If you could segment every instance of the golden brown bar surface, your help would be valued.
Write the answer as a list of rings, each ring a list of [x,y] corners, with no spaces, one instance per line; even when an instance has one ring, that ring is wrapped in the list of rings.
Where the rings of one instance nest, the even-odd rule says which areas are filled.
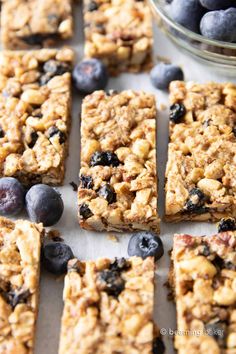
[[[81,158],[80,183],[78,192],[79,214],[79,219],[81,227],[88,229],[100,231],[104,230],[111,231],[151,230],[159,232],[159,220],[157,210],[156,146],[156,109],[154,96],[143,92],[134,92],[129,90],[118,93],[113,91],[106,93],[102,91],[97,91],[85,98],[82,105],[81,130]]]
[[[68,273],[65,280],[64,295],[64,308],[62,320],[59,354],[91,354],[89,353],[103,354],[120,353],[125,354],[152,354],[154,335],[153,313],[154,289],[154,262],[153,258],[142,259],[137,257],[133,257],[128,260],[123,259],[108,260],[110,259],[99,259],[95,261],[81,262],[75,259],[70,261],[68,267]]]
[[[187,83],[176,81],[170,84],[170,100],[171,104],[170,123],[170,138],[166,176],[166,219],[170,221],[193,220],[204,220],[215,221],[225,217],[236,217],[236,211],[236,95],[236,85],[228,83],[217,83],[199,84],[191,82]]]
[[[153,44],[152,21],[150,10],[146,1],[130,0],[98,0],[94,1],[88,0],[84,0],[84,7],[85,43],[85,56],[101,59],[108,67],[111,73],[116,75],[121,72],[126,71],[137,72],[150,69],[152,62],[152,48]]]
[[[33,224],[27,221],[21,220],[13,222],[0,216],[0,318],[0,353],[7,354],[32,354],[34,346],[35,327],[38,308],[39,282],[41,237],[43,236],[43,228],[41,224]]]
[[[179,354],[198,354],[202,353],[217,354],[234,354],[236,351],[236,232],[228,231],[209,237],[195,237],[188,235],[174,235],[174,246],[172,254],[173,268],[171,276],[172,277],[177,309],[177,324],[178,334],[175,339],[175,346]]]
[[[56,50],[52,49],[43,49],[36,51],[22,51],[16,52],[6,51],[0,52],[0,176],[12,176],[17,178],[25,184],[43,183],[57,185],[63,183],[65,168],[65,159],[67,154],[70,124],[71,88],[71,69],[73,58],[73,53],[71,49]]]
[[[58,40],[70,38],[73,32],[72,23],[72,0],[7,0],[2,3],[1,23],[2,29],[1,37],[4,48],[13,50],[18,49],[22,49],[46,47],[50,45],[54,45]]]

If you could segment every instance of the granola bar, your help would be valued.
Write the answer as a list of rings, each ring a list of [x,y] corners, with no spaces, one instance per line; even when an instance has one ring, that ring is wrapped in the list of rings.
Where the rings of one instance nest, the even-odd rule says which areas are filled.
[[[0,217],[0,315],[0,353],[7,354],[32,354],[34,345],[34,334],[37,315],[39,288],[40,246],[41,248],[41,236],[43,236],[43,228],[41,224],[33,224],[25,220],[11,221],[5,218]]]
[[[55,185],[63,183],[65,169],[64,165],[68,146],[68,138],[70,125],[71,77],[70,73],[73,56],[73,52],[69,49],[55,50],[43,49],[38,51],[20,52],[5,51],[0,53],[0,176],[15,176],[25,184],[43,183]]]
[[[134,92],[129,90],[118,93],[113,91],[107,92],[97,91],[85,98],[82,105],[81,132],[81,158],[80,183],[78,191],[79,213],[79,219],[81,227],[99,231],[103,230],[112,231],[153,230],[159,232],[159,220],[157,212],[157,188],[156,165],[156,109],[154,96],[143,92]]]
[[[72,1],[70,0],[18,0],[6,0],[2,5],[1,21],[2,27],[2,33],[1,35],[4,48],[11,49],[25,49],[34,47],[47,47],[50,45],[54,45],[59,39],[66,39],[72,36]]]
[[[84,7],[85,45],[85,56],[90,58],[93,57],[101,59],[108,67],[112,75],[125,71],[138,72],[142,70],[150,69],[152,62],[152,49],[153,43],[152,22],[150,10],[145,0],[144,1],[134,0],[98,0],[94,1],[88,0],[84,0]]]
[[[175,346],[179,354],[198,354],[202,353],[217,354],[232,354],[236,352],[236,232],[228,231],[209,237],[194,237],[183,234],[174,236],[174,246],[172,254],[173,266],[172,278],[174,282],[174,287],[177,310],[177,318],[178,334],[175,339]]]
[[[171,82],[170,89],[171,112],[170,117],[170,138],[168,158],[166,173],[166,219],[170,221],[191,220],[204,220],[215,221],[225,217],[236,217],[236,85],[228,83],[223,84],[219,83],[198,84],[191,82],[185,83],[181,81]]]
[[[123,259],[117,259],[113,261],[108,259],[100,259],[96,261],[81,262],[76,259],[69,261],[68,268],[68,273],[65,280],[64,295],[64,310],[62,318],[59,354],[91,354],[89,353],[106,354],[118,353],[127,354],[153,354],[152,348],[154,337],[154,326],[152,318],[153,314],[154,286],[154,262],[153,258],[142,259],[137,257],[133,257],[128,260]]]

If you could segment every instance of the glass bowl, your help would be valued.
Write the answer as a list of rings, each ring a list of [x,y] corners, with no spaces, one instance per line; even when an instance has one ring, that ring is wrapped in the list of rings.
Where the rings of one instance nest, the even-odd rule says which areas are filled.
[[[168,6],[165,0],[148,0],[150,4],[155,19],[160,29],[171,39],[173,43],[182,48],[183,50],[199,60],[199,59],[211,68],[228,75],[232,76],[236,76],[236,43],[229,43],[215,40],[211,40],[193,32],[173,21],[168,14]]]

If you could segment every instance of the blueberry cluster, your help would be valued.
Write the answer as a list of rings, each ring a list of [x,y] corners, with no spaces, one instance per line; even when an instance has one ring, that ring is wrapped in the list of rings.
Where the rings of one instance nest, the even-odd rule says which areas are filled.
[[[38,184],[30,188],[27,192],[21,183],[16,179],[12,177],[4,177],[0,179],[0,215],[18,215],[25,207],[31,221],[44,224],[44,226],[51,226],[58,222],[62,215],[64,208],[63,200],[58,192],[53,188],[44,184]]]
[[[173,0],[169,7],[169,13],[173,20],[190,30],[194,32],[199,33],[208,38],[232,43],[232,42],[236,42],[236,4],[235,0]]]

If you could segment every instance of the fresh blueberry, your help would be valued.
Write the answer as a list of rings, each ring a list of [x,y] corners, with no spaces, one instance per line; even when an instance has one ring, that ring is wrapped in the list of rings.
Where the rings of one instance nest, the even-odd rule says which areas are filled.
[[[28,143],[29,148],[31,148],[31,150],[34,146],[38,138],[38,133],[34,131],[33,131],[30,136],[31,141]]]
[[[200,21],[205,11],[204,9],[199,2],[199,0],[173,0],[170,6],[170,15],[172,19],[186,28],[194,32],[200,33],[199,32],[199,27]]]
[[[157,337],[154,341],[153,346],[153,354],[164,354],[165,350],[166,349],[163,341],[161,337]]]
[[[86,203],[84,203],[80,205],[79,208],[79,212],[80,216],[84,219],[88,219],[89,217],[93,216],[93,214],[89,207]]]
[[[236,42],[236,8],[230,8],[226,10],[211,11],[205,14],[202,19],[200,24],[200,28],[202,35],[210,39],[218,40],[228,42]]]
[[[93,187],[93,178],[90,176],[88,176],[81,174],[79,178],[80,186],[80,188],[85,189],[92,189]]]
[[[109,165],[116,167],[120,164],[120,162],[116,154],[112,152],[108,151],[102,152],[96,151],[91,157],[90,162],[90,166],[96,166],[100,165],[105,166],[111,166]]]
[[[100,60],[96,59],[86,59],[76,65],[73,71],[73,77],[75,85],[79,92],[85,94],[89,94],[96,90],[104,89],[106,87],[108,80],[108,72],[106,67]]]
[[[44,245],[42,251],[42,259],[44,267],[51,273],[59,275],[65,273],[67,269],[67,264],[70,259],[74,258],[73,252],[69,246],[61,242],[51,242],[49,243]]]
[[[116,167],[121,163],[118,158],[116,154],[112,152],[108,151],[106,152],[107,160],[108,165],[113,165],[111,166]]]
[[[207,199],[204,193],[198,188],[193,188],[189,193],[189,197],[184,207],[185,210],[190,213],[199,213],[197,214],[205,213],[207,210],[204,206],[206,199]]]
[[[4,177],[0,179],[0,215],[15,215],[19,213],[23,209],[24,205],[24,201],[25,191],[23,187],[20,182],[16,179],[11,177]]]
[[[236,229],[236,223],[235,219],[231,218],[225,218],[221,219],[221,220],[218,225],[218,232],[220,232],[235,231]]]
[[[128,255],[131,256],[138,256],[142,258],[145,258],[151,256],[155,257],[155,261],[159,259],[163,256],[164,252],[163,244],[161,239],[157,235],[152,232],[146,231],[143,231],[136,233],[130,238],[128,246]]]
[[[205,325],[205,329],[208,335],[212,337],[219,343],[220,347],[225,345],[224,344],[226,335],[226,323],[220,321],[215,323],[210,323]]]
[[[20,39],[29,45],[33,45],[32,46],[36,45],[41,46],[43,42],[47,37],[42,34],[35,33],[33,34],[20,37],[22,38]]]
[[[209,10],[217,10],[226,9],[230,7],[235,7],[236,5],[235,0],[200,0],[201,5],[205,8]]]
[[[181,103],[176,103],[172,105],[171,105],[170,109],[170,113],[169,118],[173,123],[180,123],[182,119],[186,112],[185,106]]]
[[[107,200],[108,204],[112,204],[112,203],[116,202],[116,194],[114,188],[108,183],[104,185],[98,190],[98,194],[101,198],[102,197]]]
[[[44,63],[43,68],[43,69],[45,73],[49,73],[53,75],[53,76],[58,75],[62,75],[65,73],[70,71],[70,66],[65,62],[61,62],[56,60],[52,60],[52,59]]]
[[[3,128],[2,128],[0,124],[0,139],[4,137],[5,135]]]
[[[66,137],[65,133],[61,131],[55,126],[51,126],[47,131],[47,134],[49,138],[53,138],[56,135],[58,135],[59,139],[59,143],[61,144],[65,143],[66,139]]]
[[[42,184],[38,184],[30,188],[26,195],[26,208],[30,219],[34,222],[42,222],[46,226],[51,226],[58,222],[62,215],[64,208],[63,200],[58,192],[50,186]]]
[[[150,75],[151,81],[154,87],[161,90],[167,90],[171,81],[180,80],[184,80],[184,75],[182,69],[178,66],[170,64],[161,63],[159,64],[158,64],[151,70]]]
[[[122,272],[120,271],[126,270],[130,268],[130,263],[123,257],[121,258],[115,258],[113,262],[110,264],[109,269],[115,271]]]
[[[29,290],[28,289],[20,288],[19,290],[13,289],[8,292],[4,293],[3,297],[4,297],[9,304],[10,304],[13,309],[19,304],[22,303],[20,304],[26,303],[30,296],[31,295]]]
[[[71,68],[69,64],[65,62],[58,61],[56,60],[51,59],[44,63],[43,68],[43,72],[39,79],[40,85],[42,86],[47,84],[54,76],[61,75],[67,72],[71,72]]]
[[[91,12],[98,10],[99,6],[99,4],[95,1],[90,1],[88,5],[88,11]]]
[[[98,281],[100,286],[102,290],[106,292],[110,295],[117,297],[123,290],[125,286],[125,282],[121,275],[122,271],[130,269],[130,265],[125,258],[115,258],[115,260],[110,264],[108,269],[105,269],[100,272],[98,276]]]
[[[101,284],[101,288],[110,295],[117,297],[124,289],[125,285],[125,281],[121,278],[120,272],[113,270],[105,269],[100,272],[98,278],[99,283]]]

